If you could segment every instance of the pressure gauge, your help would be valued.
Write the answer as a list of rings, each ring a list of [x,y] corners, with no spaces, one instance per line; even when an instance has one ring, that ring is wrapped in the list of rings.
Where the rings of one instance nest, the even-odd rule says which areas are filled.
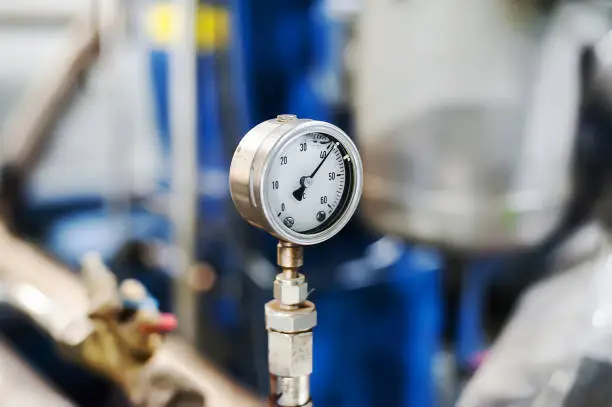
[[[233,200],[239,212],[248,222],[265,230],[282,240],[301,245],[317,244],[332,237],[344,227],[356,210],[362,191],[362,162],[358,151],[352,140],[338,127],[325,122],[297,118],[292,115],[283,115],[261,123],[249,131],[241,141],[235,152],[230,169],[230,189]]]

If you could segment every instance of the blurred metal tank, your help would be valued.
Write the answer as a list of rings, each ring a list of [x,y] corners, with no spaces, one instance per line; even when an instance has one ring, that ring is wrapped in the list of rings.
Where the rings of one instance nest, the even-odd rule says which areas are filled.
[[[587,2],[550,2],[547,8],[526,1],[484,0],[415,0],[408,2],[384,2],[370,0],[365,2],[358,28],[359,63],[355,76],[356,107],[359,139],[364,160],[365,181],[362,212],[367,222],[378,231],[464,250],[492,250],[532,244],[543,238],[555,225],[568,195],[579,92],[579,56],[582,46],[602,37],[609,26],[607,16],[600,7]]]

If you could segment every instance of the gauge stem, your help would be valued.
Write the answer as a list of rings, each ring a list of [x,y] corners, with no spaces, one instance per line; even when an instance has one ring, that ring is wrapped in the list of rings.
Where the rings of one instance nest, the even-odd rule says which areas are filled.
[[[298,270],[303,264],[303,247],[292,243],[283,241],[279,241],[277,248],[277,265],[281,268],[283,276],[287,279],[294,279],[298,277]]]
[[[283,268],[282,271],[283,277],[288,280],[296,279],[298,276],[298,270],[296,269]]]

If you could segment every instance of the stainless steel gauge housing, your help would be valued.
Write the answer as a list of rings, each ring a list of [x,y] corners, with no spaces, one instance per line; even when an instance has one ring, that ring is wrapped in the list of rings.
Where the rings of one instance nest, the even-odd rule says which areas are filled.
[[[362,163],[358,150],[352,140],[339,128],[329,123],[307,119],[299,119],[292,115],[283,115],[261,123],[249,131],[240,142],[234,154],[230,169],[230,193],[239,213],[250,223],[265,230],[279,239],[301,245],[312,245],[325,241],[339,232],[347,223],[357,208],[363,188]]]

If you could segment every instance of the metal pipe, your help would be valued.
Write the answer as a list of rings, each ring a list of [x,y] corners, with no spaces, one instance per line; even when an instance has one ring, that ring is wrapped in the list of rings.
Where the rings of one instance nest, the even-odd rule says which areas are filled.
[[[34,310],[37,301],[25,301],[28,296],[19,296],[23,301],[14,302],[10,287],[29,286],[45,298],[52,312],[68,319],[87,321],[89,305],[87,290],[77,275],[54,261],[25,242],[10,235],[0,220],[0,297],[0,302],[13,305],[17,303],[17,308]],[[138,380],[130,383],[125,391],[136,404],[144,406],[146,401],[160,391],[167,393],[169,389],[159,384],[160,378],[164,379],[163,384],[173,383],[172,393],[182,389],[191,389],[205,396],[207,405],[225,407],[235,406],[248,407],[263,407],[264,402],[225,375],[211,363],[203,358],[188,344],[182,339],[171,335],[163,343]],[[65,331],[64,341],[78,337],[78,330],[70,329]],[[45,324],[44,319],[38,319],[37,323]],[[64,324],[51,324],[58,327]]]
[[[50,335],[53,340],[66,345],[75,345],[82,342],[93,332],[93,328],[82,309],[77,312],[62,308],[32,284],[20,282],[9,283],[0,281],[0,305],[6,305],[27,317],[40,329]]]
[[[50,68],[45,76],[29,89],[1,128],[3,139],[2,158],[5,164],[13,166],[20,173],[28,173],[37,161],[42,152],[50,134],[50,129],[63,111],[81,76],[97,58],[99,45],[99,32],[90,26],[89,22],[82,18],[74,20],[70,28],[72,34],[67,57],[61,60],[59,64]]]
[[[270,376],[270,393],[269,398],[270,406],[277,407],[293,407],[312,406],[310,395],[310,376],[312,372],[312,361],[313,329],[316,325],[316,310],[314,304],[307,300],[308,294],[308,288],[305,277],[299,273],[299,269],[303,264],[303,248],[296,244],[280,241],[277,246],[277,263],[283,272],[276,277],[274,284],[274,299],[265,305],[266,321],[266,327],[268,331],[268,364]]]
[[[174,230],[174,239],[183,254],[182,259],[175,264],[175,288],[174,311],[177,316],[181,332],[190,343],[196,344],[198,340],[198,320],[196,311],[197,294],[189,284],[187,271],[194,262],[195,256],[197,213],[197,168],[196,151],[197,147],[196,86],[196,68],[195,19],[198,3],[194,0],[177,0],[174,2],[176,14],[174,29],[174,42],[171,50],[170,67],[170,120],[172,143],[172,194],[170,214]]]
[[[308,375],[293,377],[282,377],[271,374],[270,377],[270,393],[274,399],[273,402],[278,406],[289,407],[306,405],[310,400],[310,381]]]

